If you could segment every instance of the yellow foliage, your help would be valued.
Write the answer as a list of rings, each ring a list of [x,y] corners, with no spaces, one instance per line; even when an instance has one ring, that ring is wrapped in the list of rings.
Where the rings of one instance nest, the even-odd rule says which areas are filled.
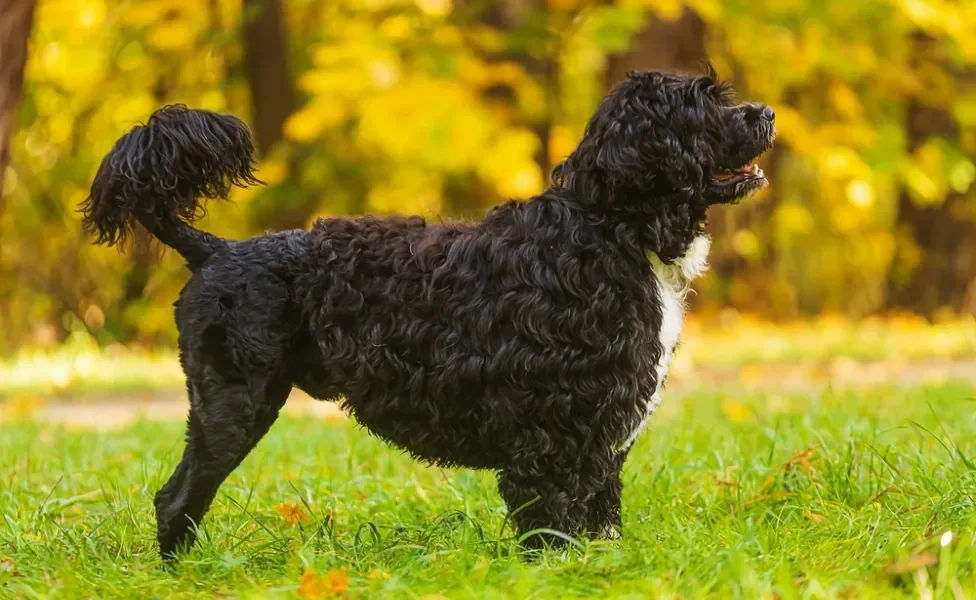
[[[191,23],[184,19],[178,17],[177,19],[165,20],[154,25],[147,40],[151,45],[160,50],[174,52],[187,51],[193,46],[196,40],[196,32]]]
[[[532,132],[522,129],[512,129],[502,133],[490,147],[481,163],[477,165],[478,173],[487,181],[494,183],[499,195],[505,197],[525,198],[542,191],[542,173],[533,157],[539,143]]]
[[[441,179],[437,172],[404,166],[389,172],[385,180],[376,183],[369,189],[368,204],[371,211],[381,214],[420,214],[433,217],[440,213],[441,205]]]
[[[605,91],[608,54],[626,51],[641,28],[656,19],[671,23],[689,9],[705,21],[707,52],[722,75],[731,77],[742,98],[761,100],[775,106],[779,136],[775,151],[764,159],[772,186],[745,206],[713,214],[730,226],[713,259],[738,265],[732,274],[714,274],[700,286],[699,307],[714,309],[719,302],[792,316],[801,305],[864,312],[883,307],[890,272],[907,273],[922,263],[924,249],[906,230],[895,230],[899,194],[906,190],[914,202],[940,207],[949,194],[964,195],[952,218],[976,222],[970,206],[976,172],[976,94],[964,76],[976,68],[976,4],[951,0],[856,0],[823,4],[804,0],[620,0],[597,4],[571,0],[512,4],[497,22],[450,0],[310,0],[283,3],[296,101],[282,128],[282,138],[259,166],[269,189],[233,192],[237,206],[215,206],[201,227],[229,237],[247,237],[270,225],[255,216],[300,213],[299,217],[355,211],[438,213],[453,205],[470,207],[469,195],[486,206],[505,198],[525,198],[544,189],[548,175],[538,161],[543,147],[552,163],[571,153],[591,112]],[[153,281],[130,298],[123,283],[134,281],[131,257],[91,246],[80,230],[76,205],[86,192],[100,160],[119,135],[164,103],[178,102],[255,118],[244,60],[242,3],[238,0],[46,0],[37,4],[22,110],[2,191],[0,282],[0,318],[9,343],[54,339],[81,327],[106,342],[134,335],[159,344],[174,341],[171,302],[187,273],[173,252],[152,263]],[[911,102],[951,116],[956,133],[925,136],[910,148],[906,117]],[[59,381],[69,384],[79,375],[72,369],[57,369]],[[915,33],[924,31],[933,42],[920,44]],[[641,56],[648,65],[668,57]]]
[[[394,159],[405,162],[417,161],[448,171],[458,171],[468,169],[477,164],[495,125],[491,116],[479,103],[471,91],[452,82],[418,77],[401,83],[396,93],[375,93],[363,99],[360,109],[359,142]]]
[[[326,99],[315,102],[292,114],[285,123],[283,129],[285,135],[288,139],[298,142],[308,143],[318,139],[327,129],[340,123],[348,114],[347,108],[340,98],[330,100]]]
[[[862,110],[861,104],[859,98],[852,88],[839,81],[834,81],[830,87],[828,92],[831,103],[842,117],[848,119],[855,119],[861,116]]]
[[[681,15],[684,6],[682,0],[647,0],[647,6],[659,17],[664,20],[672,21],[678,19]]]

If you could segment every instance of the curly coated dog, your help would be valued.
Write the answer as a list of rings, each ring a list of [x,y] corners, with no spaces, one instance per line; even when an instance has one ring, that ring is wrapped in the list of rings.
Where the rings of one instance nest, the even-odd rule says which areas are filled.
[[[175,305],[181,363],[186,375],[190,406],[185,451],[175,471],[155,497],[160,552],[167,560],[189,547],[220,485],[271,427],[294,386],[323,401],[343,398],[346,410],[372,433],[428,463],[493,470],[510,515],[528,548],[561,543],[564,534],[617,537],[621,522],[621,472],[629,449],[660,401],[660,391],[680,335],[686,290],[707,265],[706,210],[712,205],[733,203],[767,184],[763,174],[751,161],[770,148],[775,135],[773,110],[762,104],[737,102],[730,86],[714,76],[633,72],[602,101],[573,154],[555,168],[550,189],[526,201],[501,203],[476,223],[430,223],[419,217],[359,217],[319,219],[309,230],[282,231],[240,241],[223,239],[190,226],[206,199],[226,198],[232,186],[255,184],[253,151],[248,128],[235,117],[177,106],[163,108],[121,138],[103,160],[83,208],[85,229],[101,243],[121,245],[138,225],[181,254],[192,274]]]

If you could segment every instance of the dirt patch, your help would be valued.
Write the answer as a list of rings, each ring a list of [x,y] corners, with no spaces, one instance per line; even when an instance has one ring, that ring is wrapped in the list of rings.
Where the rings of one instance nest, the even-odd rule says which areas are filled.
[[[836,360],[829,364],[811,365],[770,365],[720,369],[687,370],[674,373],[667,384],[667,396],[673,402],[690,393],[710,389],[729,395],[747,394],[756,391],[786,393],[809,393],[828,388],[853,389],[883,385],[906,385],[933,384],[956,380],[976,384],[976,361],[917,363],[859,363],[855,361]],[[180,421],[186,419],[187,407],[185,395],[180,393],[148,393],[139,395],[115,396],[91,395],[44,400],[32,406],[0,406],[0,421],[17,415],[74,428],[109,429],[127,426],[138,420]],[[296,416],[309,416],[325,420],[339,420],[347,418],[336,403],[317,401],[296,390],[282,412]]]

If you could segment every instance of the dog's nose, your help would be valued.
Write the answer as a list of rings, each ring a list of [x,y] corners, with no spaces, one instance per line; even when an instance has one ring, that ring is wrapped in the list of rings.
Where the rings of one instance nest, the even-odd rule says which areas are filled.
[[[769,121],[774,121],[775,115],[774,111],[771,107],[767,106],[762,110],[761,116],[766,120]]]

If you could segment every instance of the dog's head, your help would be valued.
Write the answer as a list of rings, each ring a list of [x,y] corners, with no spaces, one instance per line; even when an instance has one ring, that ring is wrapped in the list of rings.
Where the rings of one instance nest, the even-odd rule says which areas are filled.
[[[752,162],[771,147],[775,135],[774,110],[760,103],[738,103],[730,85],[718,80],[713,72],[700,76],[658,72],[637,72],[632,73],[607,96],[589,122],[579,147],[553,171],[555,186],[569,189],[586,203],[596,205],[644,227],[641,243],[667,260],[681,256],[693,238],[704,230],[705,210],[712,205],[736,202],[766,185],[765,175]]]

